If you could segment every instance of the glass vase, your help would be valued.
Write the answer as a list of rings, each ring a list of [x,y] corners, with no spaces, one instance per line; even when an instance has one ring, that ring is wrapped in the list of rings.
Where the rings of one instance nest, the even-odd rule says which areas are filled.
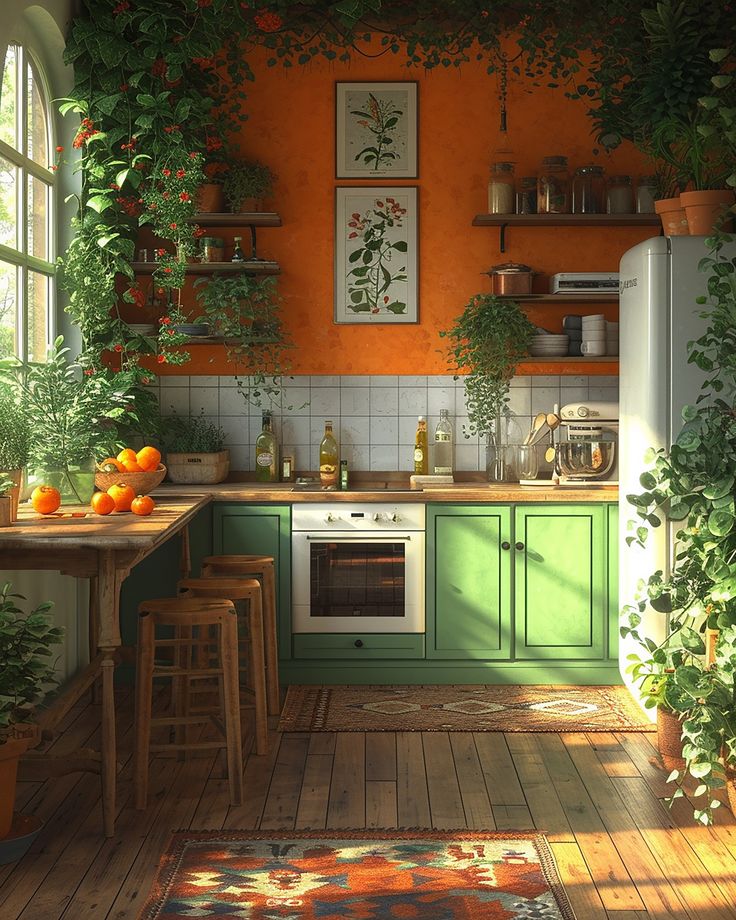
[[[64,467],[53,467],[35,468],[28,471],[26,491],[29,495],[37,486],[44,485],[51,486],[59,490],[63,504],[89,504],[95,489],[95,459],[91,457],[80,463],[71,463]]]

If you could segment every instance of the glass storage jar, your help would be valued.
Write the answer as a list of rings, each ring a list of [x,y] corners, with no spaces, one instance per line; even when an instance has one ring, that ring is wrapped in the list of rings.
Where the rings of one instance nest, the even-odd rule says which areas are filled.
[[[488,206],[490,214],[509,214],[514,213],[515,198],[514,193],[514,164],[507,161],[492,163],[488,187]]]
[[[605,213],[604,203],[605,199],[605,188],[604,171],[601,166],[593,165],[579,167],[576,171],[572,181],[572,212],[578,214],[592,214]]]
[[[206,236],[201,238],[200,242],[202,255],[201,256],[203,262],[220,262],[224,261],[224,247],[225,243],[223,238]]]
[[[618,175],[616,176],[611,176],[608,182],[607,193],[607,214],[629,214],[634,213],[634,198],[631,177],[627,175]]]
[[[566,156],[550,156],[543,159],[537,180],[537,205],[538,213],[570,213],[570,183]]]
[[[636,213],[655,213],[654,202],[656,194],[656,178],[652,175],[644,175],[639,177],[637,184],[636,195]]]
[[[521,177],[518,181],[516,191],[516,214],[537,214],[537,180],[536,176]]]

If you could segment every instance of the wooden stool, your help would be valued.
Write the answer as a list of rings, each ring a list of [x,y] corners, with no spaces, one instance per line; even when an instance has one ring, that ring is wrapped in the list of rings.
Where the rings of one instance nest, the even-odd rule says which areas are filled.
[[[269,715],[280,715],[280,694],[278,664],[276,600],[274,558],[270,556],[250,555],[220,555],[205,557],[202,562],[201,575],[205,578],[221,576],[231,578],[248,576],[258,578],[262,585],[263,599],[263,614],[268,711]]]
[[[239,691],[237,614],[231,599],[220,598],[166,598],[143,601],[139,606],[135,724],[136,744],[134,777],[137,809],[145,809],[147,800],[149,756],[150,751],[226,749],[231,805],[241,804],[243,794]],[[152,718],[153,679],[158,676],[189,680],[216,677],[221,681],[222,716],[224,723],[224,740],[189,742],[185,739],[168,744],[150,744],[151,726],[166,724],[180,727],[214,721],[211,716],[186,715]],[[191,651],[194,641],[191,636],[194,627],[216,627],[219,633],[219,667],[195,668],[188,664],[181,653]],[[172,647],[175,653],[172,665],[162,665],[155,662],[156,647]],[[175,637],[162,639],[156,637],[156,626],[175,627]]]
[[[255,579],[211,577],[207,578],[187,578],[179,581],[178,586],[183,598],[226,598],[234,603],[238,617],[239,625],[245,625],[248,639],[248,652],[245,666],[239,668],[247,673],[247,681],[241,681],[241,686],[252,693],[255,718],[255,731],[256,753],[261,756],[268,752],[268,724],[262,595],[260,582]],[[242,639],[242,630],[238,635]],[[247,601],[247,607],[242,604]]]

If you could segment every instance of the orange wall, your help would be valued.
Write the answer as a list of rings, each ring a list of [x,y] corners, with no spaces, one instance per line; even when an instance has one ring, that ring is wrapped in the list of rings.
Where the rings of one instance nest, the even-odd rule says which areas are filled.
[[[282,213],[283,228],[259,231],[259,253],[281,262],[280,288],[284,299],[286,322],[297,348],[290,353],[292,373],[309,374],[448,373],[438,331],[447,328],[473,293],[490,290],[488,277],[479,273],[493,264],[511,259],[528,264],[540,272],[617,270],[619,257],[629,246],[658,232],[654,228],[554,229],[517,228],[509,232],[507,254],[499,254],[497,229],[471,227],[473,215],[486,211],[488,166],[494,149],[501,146],[496,77],[487,75],[483,63],[425,72],[403,66],[403,56],[390,54],[377,59],[356,58],[350,65],[316,61],[306,67],[267,67],[265,54],[253,62],[257,80],[248,86],[248,118],[239,141],[243,154],[266,162],[278,176],[271,208]],[[371,184],[334,178],[334,81],[408,80],[419,81],[419,179],[395,182],[419,187],[419,325],[334,325],[333,320],[334,189],[338,185]],[[516,153],[517,175],[533,175],[543,155],[567,155],[571,166],[600,162],[609,174],[649,171],[631,147],[592,160],[593,141],[584,103],[566,99],[561,89],[537,88],[514,77],[509,85],[507,145]],[[234,373],[219,349],[200,346],[192,350],[193,362],[173,373]],[[529,312],[535,322],[560,329],[561,315],[571,309],[546,305]],[[546,277],[537,279],[536,289],[546,290]],[[613,318],[615,305],[605,311]],[[390,184],[382,178],[373,184]]]

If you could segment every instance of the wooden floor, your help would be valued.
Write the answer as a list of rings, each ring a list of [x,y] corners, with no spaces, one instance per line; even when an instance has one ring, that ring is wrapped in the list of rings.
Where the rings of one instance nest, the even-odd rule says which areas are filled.
[[[714,828],[695,827],[683,799],[671,813],[659,801],[669,792],[649,734],[354,733],[272,734],[272,752],[266,757],[249,756],[245,769],[246,800],[240,808],[228,807],[227,783],[214,756],[181,762],[162,757],[152,763],[150,804],[145,812],[136,812],[131,805],[130,760],[132,735],[130,698],[120,699],[120,753],[123,764],[116,838],[102,838],[99,782],[89,775],[73,774],[42,783],[20,783],[18,809],[40,815],[47,824],[30,852],[20,863],[0,868],[0,917],[4,920],[83,920],[134,920],[146,896],[158,861],[173,829],[390,827],[538,829],[546,833],[579,920],[642,920],[646,918],[688,918],[692,920],[736,920],[736,822],[724,807]],[[100,708],[82,701],[69,716],[53,749],[60,754],[97,741]]]

